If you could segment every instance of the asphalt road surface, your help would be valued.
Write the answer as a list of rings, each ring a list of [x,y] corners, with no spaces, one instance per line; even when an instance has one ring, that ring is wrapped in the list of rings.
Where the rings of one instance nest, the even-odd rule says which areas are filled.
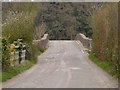
[[[75,41],[50,41],[49,43],[49,47],[43,54],[38,57],[38,63],[28,70],[14,77],[6,82],[3,83],[3,88],[117,88],[118,86],[117,80],[116,80],[105,72],[92,62],[88,59],[88,54],[82,49],[84,49],[80,42],[79,43]]]

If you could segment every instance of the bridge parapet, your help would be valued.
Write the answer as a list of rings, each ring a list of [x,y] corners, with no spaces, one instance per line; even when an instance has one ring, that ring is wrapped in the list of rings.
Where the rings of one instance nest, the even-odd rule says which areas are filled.
[[[91,50],[92,49],[91,42],[92,44],[92,39],[89,38],[84,35],[85,34],[80,33],[78,35],[77,33],[75,40],[79,40],[83,45],[86,49]]]
[[[41,48],[47,48],[49,39],[49,35],[48,34],[44,34],[43,38],[42,38],[38,40],[33,40],[33,44],[34,44]]]

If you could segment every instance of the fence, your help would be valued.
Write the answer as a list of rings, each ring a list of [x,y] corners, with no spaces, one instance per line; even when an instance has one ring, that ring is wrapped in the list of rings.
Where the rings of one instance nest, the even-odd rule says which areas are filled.
[[[11,51],[11,55],[10,62],[11,66],[14,66],[19,64],[19,51],[15,52],[16,53],[12,52]],[[26,50],[22,50],[22,55],[21,56],[22,60],[21,62],[22,64],[25,60],[25,56]]]

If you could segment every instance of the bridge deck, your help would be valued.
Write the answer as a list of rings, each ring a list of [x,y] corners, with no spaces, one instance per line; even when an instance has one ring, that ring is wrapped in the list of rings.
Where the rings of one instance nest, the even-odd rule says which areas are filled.
[[[117,80],[115,80],[105,72],[101,69],[98,67],[88,59],[87,54],[88,53],[84,52],[83,47],[74,41],[50,41],[49,44],[49,48],[37,59],[39,59],[37,64],[35,65],[30,69],[17,76],[16,75],[13,79],[6,81],[8,82],[3,83],[3,87],[16,88],[113,88],[117,87]]]

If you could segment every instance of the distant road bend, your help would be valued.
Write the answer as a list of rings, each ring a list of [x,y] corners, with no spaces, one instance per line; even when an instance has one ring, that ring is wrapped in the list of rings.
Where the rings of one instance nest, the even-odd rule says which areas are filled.
[[[101,69],[88,59],[88,54],[84,51],[83,50],[83,46],[75,41],[69,41],[65,40],[67,41],[50,41],[49,43],[49,47],[43,54],[38,57],[38,63],[28,70],[18,75],[11,79],[6,82],[3,83],[3,88],[117,88],[118,86],[117,80],[116,80],[109,75]]]

